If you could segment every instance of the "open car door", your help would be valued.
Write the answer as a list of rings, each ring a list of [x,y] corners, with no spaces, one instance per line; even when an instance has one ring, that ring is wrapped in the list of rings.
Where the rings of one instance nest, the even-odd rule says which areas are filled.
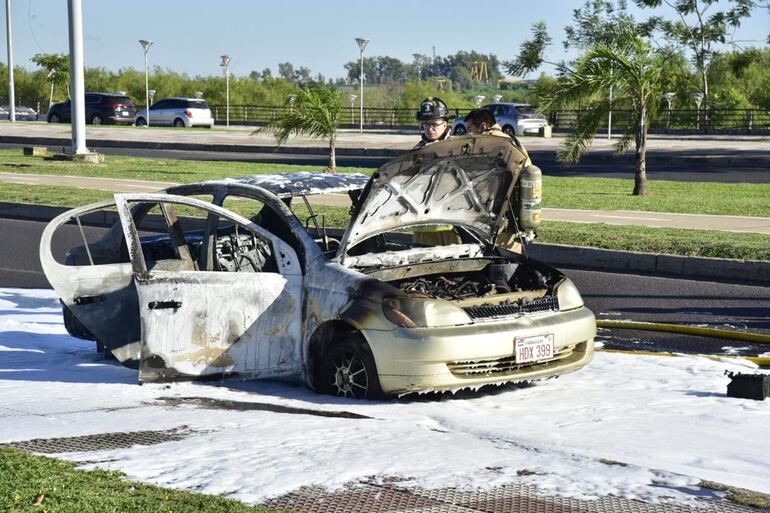
[[[254,377],[298,373],[300,368],[302,274],[296,253],[288,244],[246,219],[225,209],[193,198],[163,194],[118,194],[115,198],[128,248],[138,300],[141,323],[140,382],[180,379],[192,379],[209,375],[236,374]],[[152,254],[152,246],[141,240],[130,209],[145,202],[160,206],[168,224],[169,242],[175,249],[170,255],[185,261],[183,265],[162,265]]]

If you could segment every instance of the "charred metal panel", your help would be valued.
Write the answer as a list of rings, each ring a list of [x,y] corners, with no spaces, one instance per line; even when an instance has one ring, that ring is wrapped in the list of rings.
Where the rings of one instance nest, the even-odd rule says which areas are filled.
[[[361,195],[362,201],[342,240],[338,258],[343,261],[348,250],[364,240],[378,234],[412,226],[448,224],[465,227],[489,241],[494,238],[520,170],[527,157],[509,139],[477,136],[446,140],[412,151],[384,165],[374,174]]]
[[[300,365],[299,351],[300,329],[300,280],[296,277],[287,277],[273,273],[184,272],[180,273],[153,273],[137,280],[137,285],[142,321],[142,346],[140,381],[154,381],[184,376],[236,373],[243,375],[266,376],[296,372]]]
[[[453,245],[424,248],[417,248],[401,251],[391,251],[380,253],[371,253],[358,256],[348,256],[344,265],[356,268],[384,268],[454,258],[476,258],[484,256],[483,248],[476,244],[457,244]]]
[[[250,185],[262,188],[281,198],[309,195],[345,192],[362,189],[369,180],[369,176],[358,173],[325,173],[296,172],[290,173],[255,175],[223,180],[218,180],[204,183],[217,183]]]

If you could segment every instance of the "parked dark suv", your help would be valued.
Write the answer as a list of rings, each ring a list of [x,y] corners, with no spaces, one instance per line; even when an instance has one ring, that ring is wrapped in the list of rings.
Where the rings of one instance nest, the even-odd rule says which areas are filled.
[[[106,124],[133,124],[136,111],[135,106],[128,96],[115,93],[96,93],[86,92],[85,97],[85,106],[86,122],[93,125]],[[46,120],[50,123],[71,121],[71,102],[67,101],[51,105]]]

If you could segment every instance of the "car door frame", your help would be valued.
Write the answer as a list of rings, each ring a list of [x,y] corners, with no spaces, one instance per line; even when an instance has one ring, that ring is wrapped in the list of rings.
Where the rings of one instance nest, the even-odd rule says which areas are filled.
[[[192,379],[210,375],[237,375],[249,377],[268,377],[282,375],[299,375],[302,367],[302,273],[297,254],[286,242],[252,222],[224,208],[193,198],[164,194],[115,194],[115,200],[128,248],[139,305],[141,324],[140,382]],[[238,273],[194,270],[166,271],[148,270],[130,205],[137,202],[182,205],[198,208],[207,213],[207,219],[224,218],[270,242],[279,272]],[[207,291],[221,292],[209,297]]]

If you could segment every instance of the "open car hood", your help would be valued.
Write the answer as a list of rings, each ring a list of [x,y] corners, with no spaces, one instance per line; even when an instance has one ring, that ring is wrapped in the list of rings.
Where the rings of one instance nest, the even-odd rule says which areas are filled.
[[[382,233],[404,228],[425,225],[452,225],[466,228],[485,240],[492,241],[497,234],[504,210],[526,156],[507,138],[479,135],[458,137],[431,144],[403,155],[384,165],[374,173],[361,194],[353,218],[342,238],[337,259],[342,262],[349,250],[362,241]]]

